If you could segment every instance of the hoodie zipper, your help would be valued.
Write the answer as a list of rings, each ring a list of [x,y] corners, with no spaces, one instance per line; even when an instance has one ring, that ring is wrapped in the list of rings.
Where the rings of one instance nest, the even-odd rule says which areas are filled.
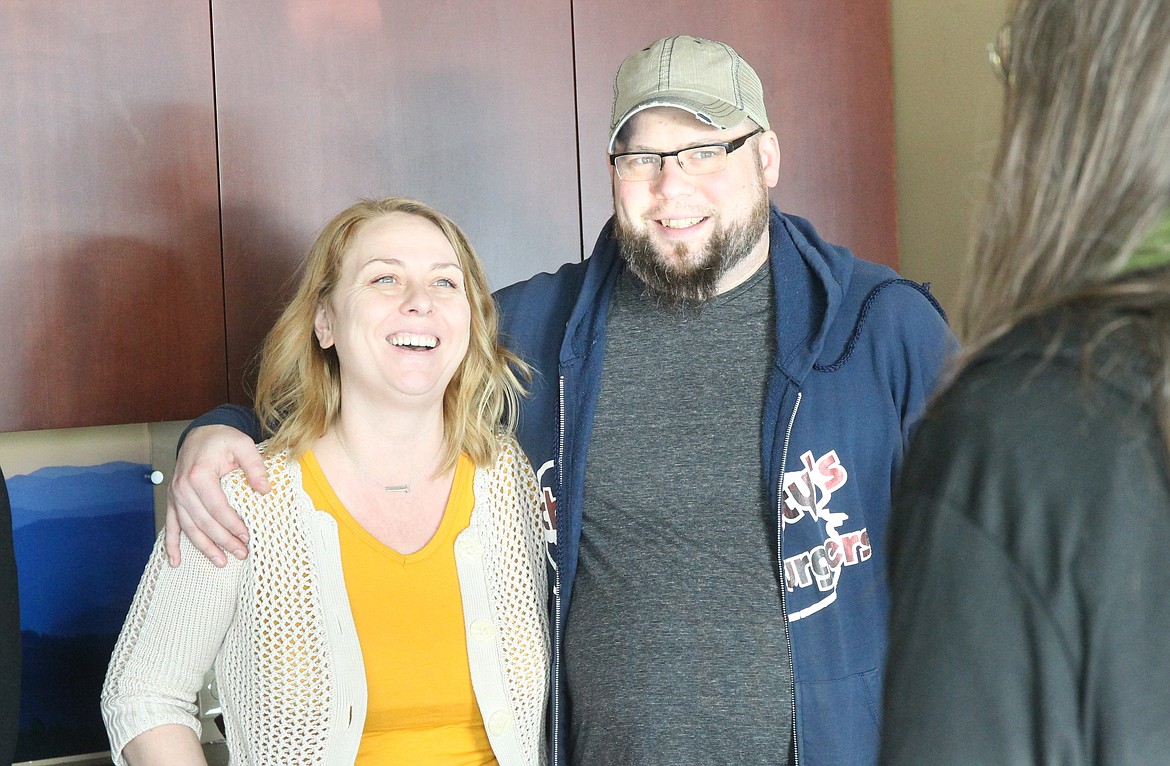
[[[790,715],[790,724],[792,735],[793,764],[799,766],[799,755],[797,746],[796,723],[796,694],[795,673],[785,595],[786,590],[782,544],[784,481],[784,474],[793,426],[802,398],[802,392],[798,391],[795,403],[786,430],[783,444],[778,485],[777,516],[777,554],[781,583],[780,591],[783,626],[790,670],[792,675],[792,689]]]
[[[556,551],[557,564],[554,577],[555,583],[555,617],[554,621],[552,698],[553,702],[552,741],[552,766],[559,766],[560,762],[559,752],[560,730],[559,702],[561,697],[559,680],[561,669],[561,567],[563,562],[560,555],[561,546],[559,536]],[[558,385],[559,401],[559,425],[557,451],[557,486],[563,496],[563,470],[565,427],[565,379],[561,374]],[[559,521],[562,509],[558,508],[556,526],[560,526]]]

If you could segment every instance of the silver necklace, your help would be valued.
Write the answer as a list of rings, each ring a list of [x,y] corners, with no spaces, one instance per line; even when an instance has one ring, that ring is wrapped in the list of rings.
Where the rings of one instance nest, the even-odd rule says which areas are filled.
[[[340,446],[342,447],[343,451],[358,471],[364,476],[372,481],[388,493],[409,493],[411,488],[410,483],[398,485],[390,485],[382,484],[379,480],[363,467],[363,465],[351,454],[342,438],[339,430],[335,428],[334,433]]]

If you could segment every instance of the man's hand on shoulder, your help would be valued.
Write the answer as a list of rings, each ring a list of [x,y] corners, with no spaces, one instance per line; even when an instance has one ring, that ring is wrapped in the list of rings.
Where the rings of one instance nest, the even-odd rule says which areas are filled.
[[[170,565],[176,568],[180,563],[180,532],[187,535],[191,544],[217,566],[225,566],[225,550],[239,559],[247,557],[248,529],[228,502],[220,484],[220,478],[238,468],[242,468],[251,486],[262,494],[270,491],[264,462],[251,438],[230,426],[210,425],[196,428],[188,434],[178,454],[174,476],[169,487],[165,531],[165,545]]]

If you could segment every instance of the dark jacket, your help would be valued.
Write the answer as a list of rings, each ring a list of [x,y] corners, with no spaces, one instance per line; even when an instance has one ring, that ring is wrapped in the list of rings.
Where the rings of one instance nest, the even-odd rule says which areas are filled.
[[[864,764],[876,761],[887,605],[885,532],[892,482],[908,440],[910,425],[921,411],[953,343],[940,308],[923,287],[821,240],[808,222],[772,209],[770,224],[771,262],[776,298],[776,347],[766,398],[762,459],[772,507],[783,522],[780,541],[796,698],[795,711],[777,711],[777,721],[793,720],[800,764]],[[531,395],[523,402],[518,437],[538,474],[544,491],[554,584],[554,763],[565,763],[566,733],[561,652],[576,571],[589,434],[598,394],[609,302],[622,264],[607,226],[589,259],[511,286],[497,293],[503,337],[538,371]]]
[[[1057,334],[1063,323],[1055,314],[1016,330],[971,363],[933,407],[916,434],[894,502],[891,581],[893,600],[882,761],[886,764],[1170,764],[1170,588],[1170,494],[1165,447],[1149,403],[1151,373],[1132,336],[1112,336],[1086,370],[1080,345],[1104,320],[1088,322],[1080,312],[1068,312],[1064,337]],[[1046,360],[1053,338],[1063,339]]]
[[[3,474],[0,471],[0,630],[5,638],[0,643],[0,763],[10,763],[15,751],[18,725],[21,676],[21,644],[17,574],[13,543],[13,535],[10,503]]]
[[[766,397],[762,463],[778,525],[788,623],[776,627],[789,632],[795,692],[795,709],[775,711],[775,719],[793,726],[801,765],[858,766],[876,761],[887,616],[886,529],[891,490],[911,429],[954,345],[941,310],[924,286],[899,278],[891,269],[854,258],[847,249],[824,242],[808,222],[772,208],[770,222],[770,258],[776,298],[776,346]],[[559,663],[577,563],[587,449],[600,379],[609,302],[622,264],[609,224],[601,234],[591,257],[498,291],[503,341],[534,367],[536,375],[519,414],[518,437],[542,484],[553,582],[553,763],[567,764],[564,678]],[[240,409],[221,408],[193,424],[226,423],[257,433],[255,417]]]

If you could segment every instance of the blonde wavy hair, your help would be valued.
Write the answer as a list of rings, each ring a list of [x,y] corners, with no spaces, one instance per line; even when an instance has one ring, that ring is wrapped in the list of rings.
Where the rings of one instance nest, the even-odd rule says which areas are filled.
[[[267,336],[261,350],[254,406],[273,450],[287,449],[298,456],[336,421],[341,409],[341,371],[335,348],[321,349],[313,328],[318,307],[328,300],[336,288],[344,256],[365,223],[396,213],[419,217],[435,225],[450,243],[459,261],[470,308],[470,333],[467,353],[446,389],[443,402],[444,428],[444,452],[440,472],[451,469],[461,453],[467,453],[477,466],[490,466],[496,458],[498,436],[514,431],[518,400],[531,373],[527,365],[498,342],[498,316],[481,262],[463,232],[448,217],[422,202],[402,197],[362,200],[341,212],[325,225],[308,253],[296,292]]]

